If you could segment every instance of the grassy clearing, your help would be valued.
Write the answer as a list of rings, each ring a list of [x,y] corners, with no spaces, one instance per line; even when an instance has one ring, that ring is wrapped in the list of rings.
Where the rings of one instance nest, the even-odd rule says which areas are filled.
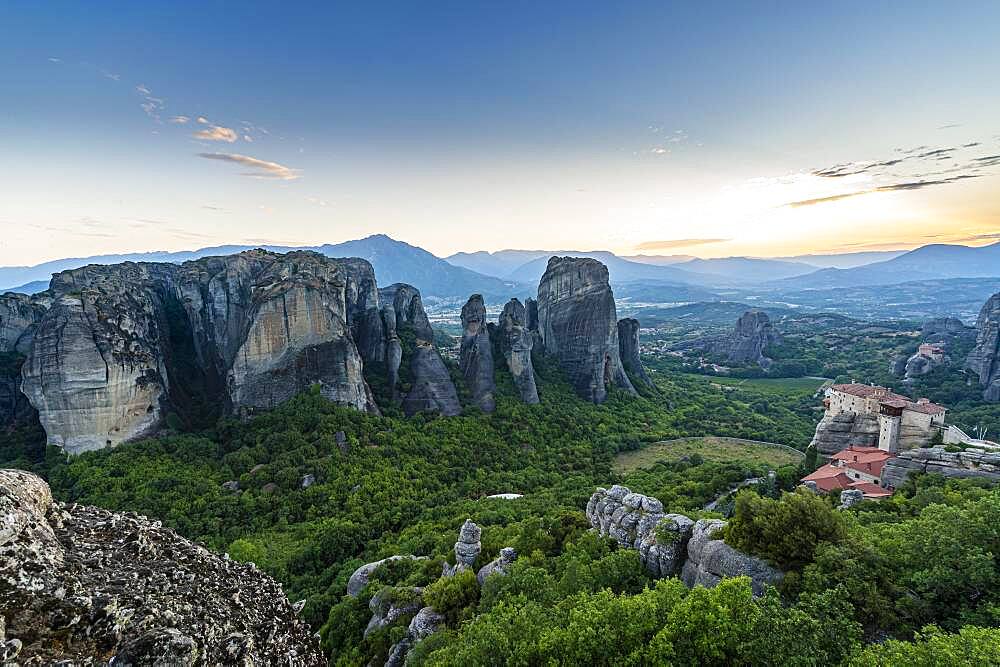
[[[712,377],[710,381],[717,384],[741,388],[748,388],[771,393],[798,394],[813,394],[825,381],[821,379],[811,378],[772,378],[744,379],[720,377]]]
[[[654,443],[640,449],[621,453],[616,456],[613,465],[615,472],[624,475],[636,470],[649,467],[661,461],[676,460],[696,454],[709,461],[727,462],[742,461],[752,465],[764,465],[774,467],[798,463],[804,454],[780,447],[741,439],[714,436],[706,437],[685,438]]]

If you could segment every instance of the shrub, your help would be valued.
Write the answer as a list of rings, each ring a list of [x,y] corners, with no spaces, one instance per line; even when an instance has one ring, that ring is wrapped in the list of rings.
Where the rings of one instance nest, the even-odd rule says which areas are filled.
[[[761,497],[753,491],[745,490],[737,494],[734,515],[725,529],[724,538],[733,547],[768,559],[783,569],[798,569],[812,561],[816,546],[823,542],[838,543],[844,540],[847,533],[843,518],[821,497],[809,492],[785,493],[777,500]]]
[[[479,594],[479,588],[475,573],[471,570],[463,570],[450,577],[443,577],[425,588],[423,594],[424,602],[444,616],[449,624],[454,625],[470,616],[472,606],[478,602]]]

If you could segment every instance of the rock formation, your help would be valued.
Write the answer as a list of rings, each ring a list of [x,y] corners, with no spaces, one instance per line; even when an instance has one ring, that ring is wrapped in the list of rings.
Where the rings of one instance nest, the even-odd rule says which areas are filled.
[[[395,555],[383,559],[362,565],[354,571],[348,581],[346,591],[349,596],[356,598],[369,582],[371,576],[378,567],[384,563],[396,560],[406,559],[417,560],[422,560],[426,557],[399,555]]]
[[[14,293],[0,294],[0,429],[11,426],[24,423],[34,418],[34,411],[21,389],[21,372],[24,356],[30,351],[35,331],[49,305],[46,296],[35,297]]]
[[[3,469],[0,473],[0,627],[5,629],[9,661],[30,664],[208,664],[271,664],[326,665],[315,636],[287,600],[279,584],[250,564],[240,564],[212,553],[141,516],[55,502],[46,483],[30,473]]]
[[[534,343],[534,337],[528,325],[526,308],[516,299],[511,299],[505,306],[500,316],[497,328],[497,335],[499,339],[499,348],[523,401],[529,404],[537,404],[539,400],[531,355]]]
[[[715,586],[724,578],[746,576],[750,578],[753,595],[763,595],[767,586],[777,586],[784,577],[782,572],[770,566],[762,560],[743,553],[726,544],[718,534],[726,525],[725,521],[711,519],[701,519],[694,525],[690,539],[687,545],[687,559],[683,566],[681,577],[684,583],[690,587],[700,585],[710,588]]]
[[[416,289],[402,284],[379,291],[371,265],[360,259],[332,259],[306,250],[281,254],[256,250],[227,256],[207,257],[181,264],[133,263],[87,266],[54,274],[49,290],[31,297],[8,293],[0,297],[0,421],[9,423],[12,413],[24,410],[18,394],[23,393],[46,431],[48,442],[72,453],[104,447],[141,436],[157,428],[167,413],[184,416],[206,405],[246,415],[258,409],[269,409],[314,386],[332,402],[371,412],[379,411],[364,375],[365,364],[385,365],[394,391],[398,388],[402,328],[411,348],[403,408],[409,413],[427,409],[456,415],[460,408],[448,371],[433,345],[433,333]]]
[[[328,399],[363,410],[378,411],[362,373],[363,362],[352,329],[371,347],[382,332],[372,324],[378,297],[371,266],[361,260],[335,260],[307,251],[282,255],[258,250],[222,257],[209,257],[182,264],[128,263],[106,266],[92,265],[54,275],[49,290],[31,299],[32,308],[41,312],[28,345],[17,343],[25,350],[22,389],[38,412],[49,442],[73,453],[119,443],[154,429],[167,411],[184,413],[193,396],[226,409],[246,411],[274,406],[315,384]]]
[[[632,492],[626,487],[615,485],[610,489],[598,488],[589,501],[586,510],[587,517],[591,524],[601,535],[612,537],[623,547],[638,550],[643,564],[653,576],[666,577],[678,574],[685,557],[685,550],[694,522],[687,517],[679,514],[664,514],[662,504],[657,499]],[[670,538],[662,541],[665,535]]]
[[[842,510],[847,509],[863,501],[864,499],[864,492],[859,489],[845,489],[841,492],[840,503],[837,509]]]
[[[984,389],[983,394],[984,400],[992,402],[1000,401],[1000,292],[992,296],[983,306],[978,317],[976,327],[976,345],[966,360],[966,367],[978,376],[980,384]]]
[[[944,363],[944,359],[938,359],[932,356],[925,355],[918,351],[907,359],[904,369],[904,383],[911,383],[917,378],[927,374]]]
[[[471,569],[475,562],[482,548],[480,539],[482,530],[477,524],[467,519],[459,530],[459,537],[454,546],[454,551],[456,558],[456,565],[450,569],[450,574],[454,574],[464,569]]]
[[[500,550],[499,556],[495,559],[482,567],[477,574],[477,581],[481,587],[490,575],[497,574],[503,575],[508,573],[510,566],[517,560],[517,554],[515,549],[511,547],[506,547]]]
[[[631,492],[627,487],[616,485],[610,489],[598,488],[587,503],[586,514],[591,524],[600,534],[615,539],[622,547],[639,551],[641,560],[651,574],[656,577],[680,575],[686,585],[714,586],[724,577],[749,576],[754,594],[761,595],[767,585],[776,585],[784,575],[759,559],[735,550],[712,535],[726,525],[725,521],[711,520],[695,521],[684,515],[663,513],[663,506],[657,499]]]
[[[766,312],[754,309],[745,312],[737,321],[735,328],[729,337],[718,345],[716,352],[725,355],[730,363],[741,364],[755,363],[765,370],[770,366],[771,361],[766,355],[767,348],[780,342],[780,337],[774,329]]]
[[[821,456],[829,456],[848,447],[876,447],[878,443],[879,431],[878,419],[873,416],[848,412],[842,412],[835,415],[825,413],[817,426],[811,444]]]
[[[635,379],[647,386],[652,387],[653,383],[641,363],[639,355],[639,332],[640,326],[638,320],[631,318],[624,318],[617,322],[620,359],[625,369]]]
[[[406,336],[408,341],[412,339],[412,350],[407,350],[410,356],[408,372],[410,386],[403,392],[402,405],[404,411],[408,416],[422,411],[432,411],[448,416],[459,415],[461,408],[456,390],[446,367],[433,342],[433,332],[422,303],[419,291],[409,285],[399,283],[379,290],[381,300],[386,344],[386,362],[390,385],[395,394],[400,376],[399,371],[403,356],[402,336]]]
[[[407,655],[414,645],[437,631],[444,626],[445,618],[431,607],[427,606],[420,609],[412,618],[407,628],[406,636],[390,648],[385,667],[401,667],[405,664]]]
[[[890,365],[890,373],[895,376],[902,377],[906,372],[907,363],[909,359],[908,355],[903,354],[901,355],[896,355]]]
[[[364,638],[376,631],[393,623],[404,616],[408,616],[414,614],[423,607],[422,588],[418,587],[409,587],[395,588],[387,586],[376,592],[369,601],[369,608],[373,614],[364,631]]]
[[[495,396],[494,363],[492,353],[492,346],[487,325],[485,304],[481,295],[473,294],[460,311],[463,333],[460,351],[460,366],[467,386],[471,394],[472,401],[485,412],[492,413],[495,409]]]
[[[625,372],[619,353],[618,332],[615,302],[609,283],[607,268],[599,262],[590,258],[551,257],[538,288],[538,330],[543,351],[557,359],[579,395],[595,403],[602,403],[607,397],[606,385],[610,385],[636,393]]]
[[[881,478],[883,486],[898,488],[906,481],[910,473],[936,473],[947,477],[962,478],[981,477],[1000,482],[1000,452],[986,452],[972,448],[956,452],[948,452],[944,446],[936,446],[927,448],[918,448],[899,452],[896,457],[888,459],[884,466]]]
[[[960,319],[952,317],[942,317],[929,319],[921,327],[921,340],[925,342],[950,342],[957,339],[974,339],[977,330],[965,325]]]

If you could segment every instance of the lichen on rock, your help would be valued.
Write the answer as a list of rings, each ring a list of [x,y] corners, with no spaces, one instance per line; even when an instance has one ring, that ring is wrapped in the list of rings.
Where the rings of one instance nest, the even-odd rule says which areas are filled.
[[[189,542],[154,521],[132,513],[116,513],[93,507],[54,502],[47,484],[36,475],[16,470],[0,470],[0,627],[4,627],[8,646],[16,642],[19,663],[48,664],[64,661],[73,664],[241,664],[326,665],[316,637],[284,595],[280,585],[251,564],[241,564]]]

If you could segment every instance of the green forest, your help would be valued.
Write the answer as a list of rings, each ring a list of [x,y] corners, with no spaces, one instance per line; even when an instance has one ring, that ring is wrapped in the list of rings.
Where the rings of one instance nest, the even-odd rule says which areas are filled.
[[[40,447],[37,426],[8,435],[0,464],[31,469],[47,477],[58,499],[148,514],[188,537],[241,561],[251,561],[281,581],[290,600],[305,600],[304,617],[317,629],[333,665],[383,664],[390,647],[405,634],[410,615],[365,636],[371,597],[412,595],[412,587],[447,620],[447,628],[416,644],[406,664],[452,665],[631,664],[859,664],[989,664],[1000,657],[1000,493],[983,483],[919,477],[888,501],[836,511],[837,499],[793,491],[816,457],[778,467],[771,481],[729,497],[711,512],[702,509],[737,483],[769,472],[760,461],[718,461],[699,456],[666,457],[625,473],[615,473],[615,455],[669,439],[713,435],[778,443],[805,450],[819,416],[813,384],[749,382],[733,387],[650,360],[657,387],[636,398],[616,390],[602,406],[579,400],[553,363],[537,359],[542,403],[531,407],[518,401],[510,377],[498,372],[498,409],[490,416],[470,407],[459,417],[369,415],[331,404],[313,390],[245,423],[225,418],[202,432],[175,433],[65,459],[59,450]],[[754,599],[747,579],[728,579],[714,589],[688,589],[676,579],[653,581],[633,552],[593,533],[583,511],[594,488],[616,483],[660,499],[668,512],[731,519],[724,539],[735,547],[766,559],[787,573],[780,589]],[[466,518],[483,527],[478,569],[511,545],[520,555],[507,576],[492,575],[481,588],[470,571],[441,580],[442,565],[454,562],[453,543]],[[358,598],[345,595],[347,579],[359,565],[395,554],[426,556],[379,567]],[[524,494],[517,501],[486,498],[498,493]]]

